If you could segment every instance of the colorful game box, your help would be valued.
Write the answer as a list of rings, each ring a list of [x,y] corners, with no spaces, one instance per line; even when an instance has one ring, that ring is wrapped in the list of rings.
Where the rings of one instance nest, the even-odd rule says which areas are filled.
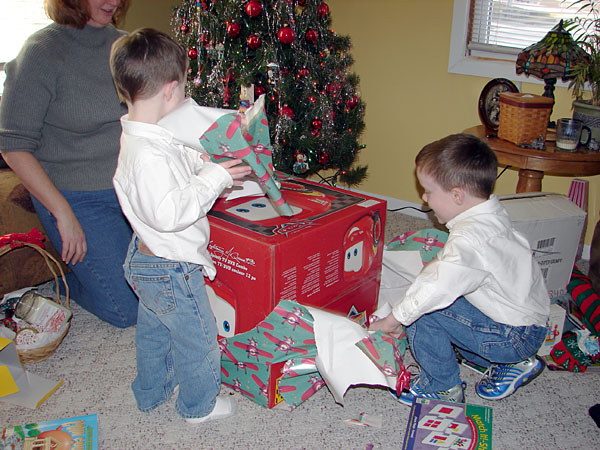
[[[98,419],[96,414],[41,422],[4,428],[0,437],[0,450],[10,449],[15,450],[53,450],[57,449],[66,450],[96,450],[98,446]]]
[[[402,449],[406,450],[449,449],[488,450],[492,449],[492,411],[491,407],[421,398],[414,398],[411,410]]]

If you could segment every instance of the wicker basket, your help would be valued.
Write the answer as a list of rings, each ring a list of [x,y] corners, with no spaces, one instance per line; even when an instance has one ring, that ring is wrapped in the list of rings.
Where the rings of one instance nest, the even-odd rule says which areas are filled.
[[[59,262],[48,252],[38,245],[30,242],[20,241],[13,241],[11,245],[6,245],[0,248],[0,256],[4,255],[14,248],[25,246],[33,248],[43,257],[55,280],[57,297],[56,302],[62,304],[60,292],[60,285],[57,273],[54,267],[58,267],[65,289],[65,302],[64,306],[68,309],[70,308],[69,292],[69,288],[66,281],[64,272]],[[70,327],[71,317],[64,328],[63,332],[53,341],[43,346],[37,348],[26,350],[19,350],[17,347],[17,353],[22,364],[29,364],[43,361],[51,356],[67,334]]]
[[[498,137],[506,140],[518,145],[530,145],[537,139],[543,143],[545,142],[548,123],[554,102],[554,100],[550,98],[532,94],[506,92],[500,93],[500,108]]]

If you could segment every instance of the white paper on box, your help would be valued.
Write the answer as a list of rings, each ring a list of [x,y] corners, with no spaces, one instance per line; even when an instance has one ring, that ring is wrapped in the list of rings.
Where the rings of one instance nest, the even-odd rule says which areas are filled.
[[[534,253],[534,257],[540,266],[551,298],[564,294],[571,275],[586,216],[586,212],[570,201],[568,197],[559,194],[547,193],[526,193],[500,197],[501,202],[508,212],[515,229],[526,236]]]

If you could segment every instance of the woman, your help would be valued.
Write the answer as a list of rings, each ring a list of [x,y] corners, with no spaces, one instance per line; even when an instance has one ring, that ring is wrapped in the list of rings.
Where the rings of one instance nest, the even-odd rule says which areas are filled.
[[[77,303],[103,320],[118,327],[135,325],[137,314],[137,299],[125,281],[122,267],[132,232],[120,209],[112,184],[112,177],[116,168],[121,130],[120,118],[126,111],[118,99],[109,68],[109,56],[112,43],[123,33],[114,27],[129,7],[129,0],[45,0],[46,12],[54,22],[28,38],[16,59],[5,65],[6,80],[0,108],[0,153],[30,193],[38,216],[52,243],[72,271],[67,277],[72,297]]]

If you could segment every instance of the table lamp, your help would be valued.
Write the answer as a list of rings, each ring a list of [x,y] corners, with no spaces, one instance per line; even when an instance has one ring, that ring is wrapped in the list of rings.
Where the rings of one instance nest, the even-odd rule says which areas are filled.
[[[544,96],[554,99],[554,91],[557,78],[567,81],[571,69],[580,62],[589,59],[588,55],[582,48],[578,46],[569,33],[563,27],[562,19],[542,40],[523,49],[519,54],[516,61],[516,73],[530,75],[545,81]]]

